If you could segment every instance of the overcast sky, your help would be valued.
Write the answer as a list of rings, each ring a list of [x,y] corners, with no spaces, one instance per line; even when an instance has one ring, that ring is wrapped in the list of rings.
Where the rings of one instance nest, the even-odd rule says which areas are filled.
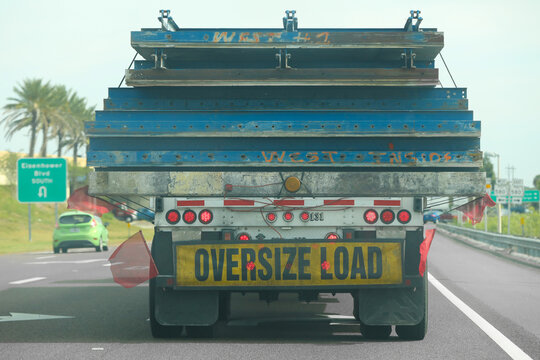
[[[130,46],[130,31],[146,27],[159,27],[159,9],[171,9],[171,15],[180,27],[281,27],[285,9],[296,9],[300,27],[402,27],[411,9],[421,9],[424,20],[421,27],[434,27],[445,33],[445,46],[443,54],[458,86],[468,88],[469,106],[474,111],[476,120],[482,120],[482,150],[500,154],[501,177],[507,178],[507,165],[515,166],[515,177],[523,178],[526,186],[531,186],[533,177],[540,173],[540,117],[538,108],[540,101],[540,33],[538,19],[540,12],[540,0],[489,1],[478,0],[428,1],[381,0],[373,1],[298,1],[294,0],[252,1],[159,1],[121,0],[63,1],[59,0],[31,1],[0,1],[0,108],[6,104],[14,86],[24,78],[40,78],[75,89],[78,93],[100,109],[108,87],[116,87],[135,52]],[[1,127],[0,150],[28,151],[28,137],[21,133],[8,142],[3,137],[5,129]],[[441,82],[446,87],[453,86],[441,62],[437,61],[436,66],[440,68]],[[49,145],[50,154],[55,147],[54,142]]]

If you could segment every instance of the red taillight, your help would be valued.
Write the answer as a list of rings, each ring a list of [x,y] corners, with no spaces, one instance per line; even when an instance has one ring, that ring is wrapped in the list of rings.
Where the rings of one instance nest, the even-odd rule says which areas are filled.
[[[171,224],[177,224],[180,220],[180,213],[176,210],[169,210],[166,214],[166,221]]]
[[[365,211],[364,215],[364,219],[366,223],[370,224],[374,224],[378,219],[378,215],[376,211],[372,209]]]
[[[206,209],[204,210],[202,210],[199,214],[199,221],[203,224],[209,224],[213,219],[213,215],[211,211]]]
[[[250,240],[250,236],[248,234],[244,233],[243,233],[239,235],[238,235],[237,239],[241,241],[248,241]]]
[[[194,211],[190,210],[186,210],[183,215],[183,219],[185,223],[189,224],[193,224],[195,221],[197,217],[196,213]]]
[[[276,221],[277,217],[275,213],[267,213],[266,217],[267,221],[272,223]]]
[[[294,216],[292,212],[285,212],[283,215],[283,219],[288,222],[292,221]]]
[[[331,240],[335,240],[339,239],[339,236],[335,233],[330,233],[326,235],[326,239]]]
[[[302,212],[300,215],[300,219],[305,222],[307,222],[309,219],[309,213],[307,212]]]
[[[96,227],[97,225],[97,223],[95,219],[92,219],[91,227]]]
[[[411,218],[411,214],[409,211],[405,210],[401,210],[400,212],[399,210],[397,217],[399,222],[403,224],[410,222]]]
[[[383,223],[388,224],[392,223],[394,221],[395,217],[395,215],[393,211],[388,209],[387,210],[383,210],[381,214],[381,219]]]

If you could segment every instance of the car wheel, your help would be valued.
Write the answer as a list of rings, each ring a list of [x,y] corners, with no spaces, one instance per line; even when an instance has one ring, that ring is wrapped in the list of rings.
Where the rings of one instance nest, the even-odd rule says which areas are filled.
[[[62,253],[67,253],[68,249],[67,248],[63,248],[61,249]]]
[[[105,245],[102,247],[103,251],[108,251],[109,250],[107,245]]]
[[[57,254],[60,252],[60,249],[56,247],[53,247],[53,251],[56,255]]]
[[[125,218],[125,222],[127,223],[131,223],[133,220],[134,219],[130,216],[128,216]]]
[[[101,252],[102,250],[102,236],[101,238],[100,236],[99,245],[95,247],[96,252]]]

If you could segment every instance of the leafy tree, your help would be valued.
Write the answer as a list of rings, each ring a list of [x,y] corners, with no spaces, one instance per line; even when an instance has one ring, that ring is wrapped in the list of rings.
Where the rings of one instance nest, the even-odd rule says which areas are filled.
[[[536,175],[533,180],[533,184],[535,188],[540,190],[540,174],[538,175]]]
[[[68,92],[64,85],[55,85],[51,90],[48,101],[41,114],[40,128],[42,135],[42,145],[40,151],[40,156],[44,157],[47,156],[47,146],[50,133],[51,130],[63,129],[66,125],[68,114],[67,108],[68,96]]]
[[[483,166],[481,170],[485,172],[486,173],[486,177],[487,179],[491,179],[491,184],[495,184],[496,182],[496,178],[494,170],[494,167],[489,157],[484,155],[483,160]]]
[[[49,82],[45,83],[40,79],[25,79],[22,83],[15,86],[13,90],[17,96],[7,100],[12,102],[4,106],[4,112],[6,115],[0,122],[4,122],[7,127],[7,131],[4,136],[7,140],[11,139],[14,134],[29,127],[30,133],[29,157],[33,157],[35,149],[36,137],[38,131],[40,127],[41,114],[47,107],[50,100],[51,88]]]

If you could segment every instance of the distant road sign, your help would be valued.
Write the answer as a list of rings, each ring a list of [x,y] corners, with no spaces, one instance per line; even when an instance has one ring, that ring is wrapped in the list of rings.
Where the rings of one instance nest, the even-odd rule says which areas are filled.
[[[19,202],[26,203],[61,202],[66,201],[67,175],[67,163],[65,159],[61,158],[22,158],[17,161],[17,197]]]
[[[521,197],[517,197],[523,202],[539,202],[540,200],[540,191],[538,190],[525,190],[523,196]],[[507,196],[501,196],[497,195],[495,191],[490,194],[490,195],[493,201],[503,204],[505,204],[509,201]]]

